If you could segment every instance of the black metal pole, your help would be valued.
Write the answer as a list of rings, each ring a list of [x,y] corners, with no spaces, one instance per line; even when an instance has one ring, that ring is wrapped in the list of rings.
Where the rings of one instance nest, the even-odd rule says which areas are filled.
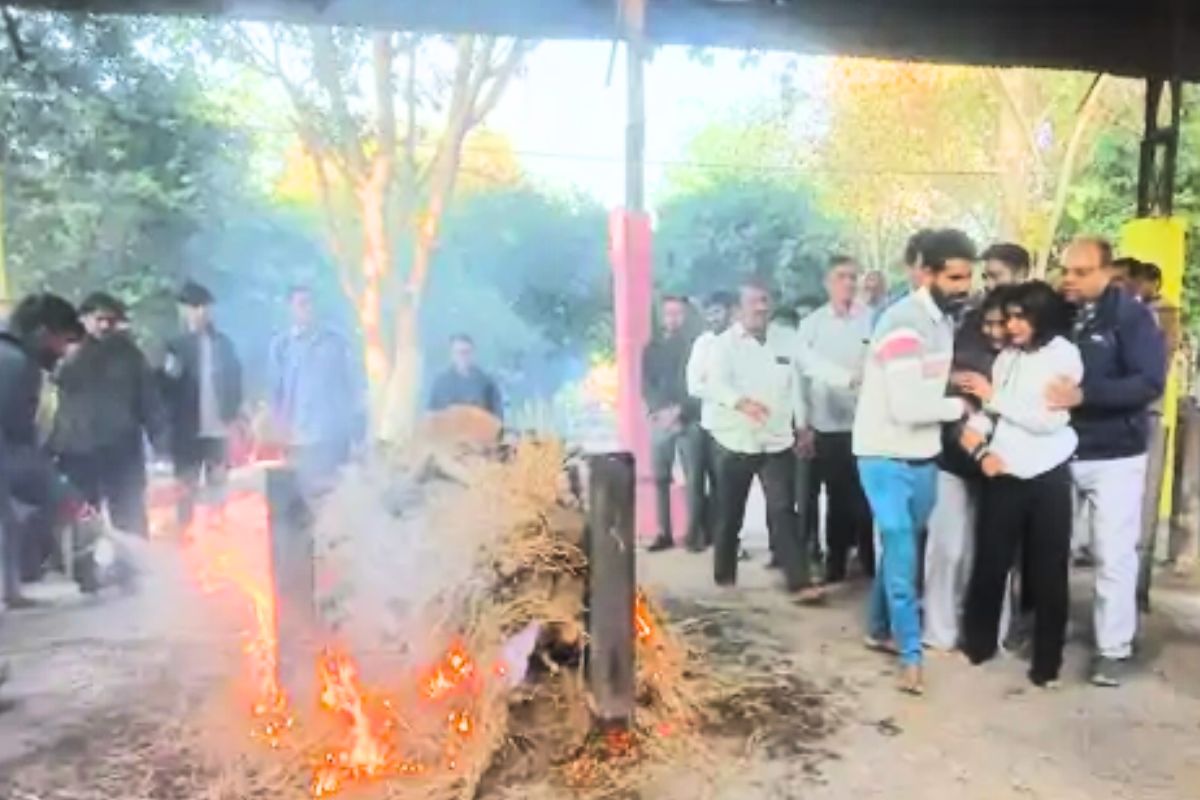
[[[587,664],[587,679],[601,724],[626,725],[631,721],[634,709],[636,655],[634,626],[636,578],[634,518],[635,480],[634,457],[627,452],[589,456],[588,526],[587,547],[589,561],[588,602],[589,646]]]

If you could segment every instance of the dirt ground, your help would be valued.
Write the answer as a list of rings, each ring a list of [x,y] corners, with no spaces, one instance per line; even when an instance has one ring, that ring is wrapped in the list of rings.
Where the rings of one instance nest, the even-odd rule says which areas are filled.
[[[675,552],[639,556],[643,583],[660,599],[673,619],[708,649],[715,670],[736,663],[757,669],[794,671],[827,702],[836,724],[796,726],[796,742],[780,741],[790,735],[786,725],[738,750],[724,745],[705,755],[706,770],[689,763],[662,768],[640,792],[640,797],[738,800],[965,797],[992,800],[1008,798],[1190,800],[1200,796],[1200,593],[1182,588],[1161,588],[1142,636],[1139,670],[1122,690],[1095,689],[1084,683],[1088,575],[1079,575],[1065,686],[1057,692],[1036,691],[1024,681],[1022,662],[1007,658],[976,669],[954,656],[936,656],[929,662],[929,694],[920,700],[902,696],[893,689],[893,664],[860,646],[863,585],[848,589],[819,610],[792,606],[774,587],[775,576],[761,567],[761,557],[743,566],[740,588],[721,591],[711,587],[709,557]],[[14,677],[0,692],[7,708],[0,716],[0,798],[49,800],[49,796],[5,792],[5,775],[26,774],[42,760],[84,759],[90,742],[109,733],[113,719],[146,702],[147,687],[174,687],[171,676],[187,673],[198,685],[204,682],[203,662],[215,645],[202,621],[173,618],[149,586],[142,596],[85,602],[63,594],[50,608],[0,616],[0,660],[10,661]],[[129,790],[128,797],[175,798],[169,791]],[[808,714],[804,703],[780,705],[791,714]]]

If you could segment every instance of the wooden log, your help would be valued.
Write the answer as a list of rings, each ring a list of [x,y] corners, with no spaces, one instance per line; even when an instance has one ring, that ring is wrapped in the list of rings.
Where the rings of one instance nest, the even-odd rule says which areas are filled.
[[[310,638],[315,626],[315,597],[314,556],[311,513],[304,499],[295,471],[285,465],[267,468],[265,475],[265,493],[269,517],[271,563],[274,592],[279,676],[282,686],[293,696],[307,696],[304,692],[312,678],[314,651]]]
[[[589,561],[588,602],[589,649],[586,662],[588,682],[596,714],[603,725],[626,726],[633,718],[635,688],[635,633],[634,626],[636,579],[635,551],[635,468],[633,455],[627,453],[611,453],[588,457],[588,523],[586,546]]]
[[[1200,558],[1200,406],[1194,398],[1185,398],[1180,404],[1176,436],[1175,473],[1170,536],[1169,556],[1179,570],[1193,569]]]

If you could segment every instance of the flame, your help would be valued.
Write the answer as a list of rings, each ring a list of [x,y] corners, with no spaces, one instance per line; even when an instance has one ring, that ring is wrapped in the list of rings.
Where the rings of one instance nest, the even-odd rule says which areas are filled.
[[[655,630],[651,611],[644,595],[639,592],[636,596],[634,617],[636,638],[639,642],[647,643],[655,637]]]
[[[409,772],[417,766],[397,758],[391,736],[395,726],[387,714],[390,709],[387,703],[383,704],[384,713],[372,713],[370,700],[359,679],[357,666],[348,655],[339,651],[325,650],[318,664],[318,676],[320,683],[320,701],[323,708],[349,725],[347,746],[343,749],[326,751],[315,769],[312,784],[312,795],[318,798],[335,794],[346,784]]]
[[[267,503],[260,493],[242,492],[233,494],[222,507],[200,506],[188,533],[185,554],[194,577],[206,594],[225,596],[236,602],[246,615],[242,645],[251,691],[252,737],[275,749],[298,744],[286,736],[296,725],[279,678],[279,646]],[[404,756],[397,740],[400,717],[389,698],[365,686],[353,654],[331,646],[320,653],[316,663],[318,708],[337,725],[333,741],[322,741],[312,753],[310,791],[313,798],[327,798],[363,782],[424,774],[431,766]],[[445,730],[440,765],[452,772],[460,767],[463,745],[475,735],[479,724],[471,708],[487,679],[506,680],[503,663],[492,670],[481,669],[463,644],[455,641],[429,668],[412,673],[408,687],[417,701],[406,713],[434,713],[426,719]]]
[[[267,505],[262,495],[250,492],[235,493],[221,506],[199,506],[188,532],[187,556],[202,590],[208,594],[225,594],[240,599],[250,615],[243,633],[243,651],[246,657],[253,696],[252,712],[256,722],[254,735],[277,747],[284,732],[293,725],[287,710],[287,700],[279,682],[276,607],[271,566]]]

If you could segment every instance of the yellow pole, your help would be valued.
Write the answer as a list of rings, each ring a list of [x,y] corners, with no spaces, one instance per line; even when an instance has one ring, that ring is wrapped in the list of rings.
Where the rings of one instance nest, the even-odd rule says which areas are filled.
[[[1146,218],[1133,220],[1122,227],[1120,254],[1158,265],[1162,273],[1162,299],[1177,309],[1181,309],[1185,260],[1186,223],[1182,218]],[[1182,353],[1177,352],[1170,367],[1163,403],[1163,423],[1167,436],[1167,458],[1159,505],[1160,517],[1170,517],[1174,477],[1174,436],[1178,411],[1180,366],[1178,362]]]

